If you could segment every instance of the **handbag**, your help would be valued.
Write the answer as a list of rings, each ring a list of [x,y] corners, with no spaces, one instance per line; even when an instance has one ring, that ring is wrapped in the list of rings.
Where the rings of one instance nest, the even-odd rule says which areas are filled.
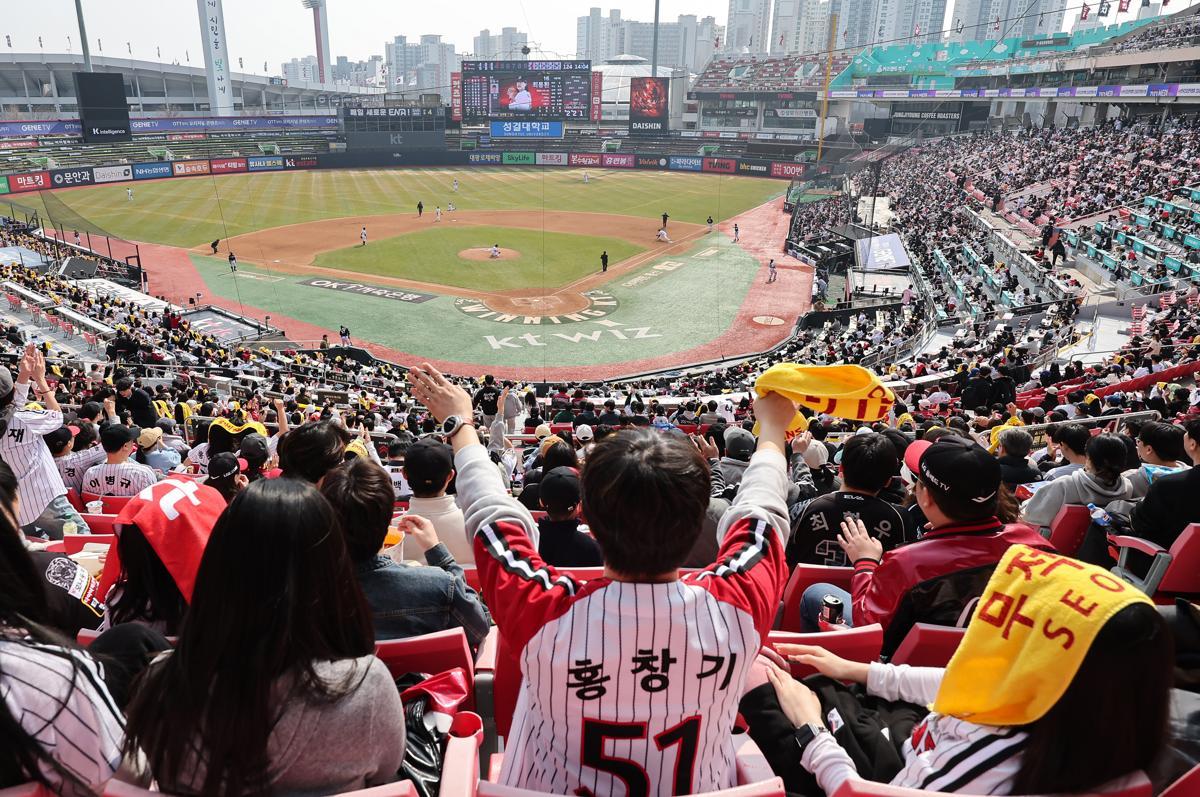
[[[400,777],[411,782],[419,797],[437,797],[440,790],[446,740],[455,715],[470,693],[463,668],[454,668],[431,677],[421,674],[409,673],[395,680],[401,692],[406,728],[405,754],[399,773]]]

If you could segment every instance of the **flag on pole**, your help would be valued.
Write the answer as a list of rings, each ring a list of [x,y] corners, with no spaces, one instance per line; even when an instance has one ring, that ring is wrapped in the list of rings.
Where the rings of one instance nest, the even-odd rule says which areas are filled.
[[[994,21],[994,25],[993,29],[996,31],[1000,31],[1000,17],[1001,16],[997,15]]]
[[[1130,0],[1119,0],[1118,7],[1118,11],[1122,13],[1127,12],[1130,6]]]
[[[960,18],[956,23],[956,34],[961,35],[964,30],[964,24]]]
[[[914,32],[914,36],[920,36],[921,32],[921,27],[919,23],[915,25]]]
[[[1086,2],[1082,7],[1080,18],[1081,21],[1088,19],[1091,10],[1089,5]]]
[[[1100,2],[1098,7],[1098,11],[1097,13],[1098,17],[1103,18],[1108,16],[1110,12],[1111,4],[1110,2]]]
[[[781,33],[779,39],[779,45],[782,46],[784,45],[784,40],[785,38],[783,33]]]

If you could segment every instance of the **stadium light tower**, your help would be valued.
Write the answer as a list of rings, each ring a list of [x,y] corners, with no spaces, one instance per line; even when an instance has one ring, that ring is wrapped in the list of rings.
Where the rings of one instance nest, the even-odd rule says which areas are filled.
[[[326,8],[326,0],[301,0],[302,7],[312,10],[313,15],[318,73],[318,80],[322,85],[330,81],[330,76],[328,72],[330,68],[330,52],[328,26]]]
[[[84,67],[86,72],[92,72],[93,69],[82,6],[82,0],[75,0],[76,9],[84,62]]]

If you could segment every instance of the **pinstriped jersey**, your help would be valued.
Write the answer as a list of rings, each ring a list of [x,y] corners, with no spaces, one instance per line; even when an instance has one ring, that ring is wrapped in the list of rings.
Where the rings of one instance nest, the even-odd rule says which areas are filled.
[[[86,471],[83,478],[83,488],[85,492],[106,496],[132,496],[157,483],[157,476],[150,467],[131,460],[118,463],[102,463],[93,466]]]
[[[0,442],[0,457],[12,470],[18,481],[19,506],[18,525],[28,525],[38,518],[53,499],[67,492],[49,449],[40,437],[62,427],[62,415],[60,411],[20,409],[12,413]],[[14,388],[13,405],[22,407],[28,399],[29,383],[19,383]]]
[[[518,658],[522,676],[500,781],[507,785],[551,793],[640,796],[702,793],[734,785],[735,765],[731,734],[745,678],[776,613],[786,575],[782,538],[770,521],[783,513],[784,460],[777,455],[747,473],[752,489],[766,477],[778,491],[778,514],[742,506],[741,517],[728,526],[715,565],[667,583],[620,582],[603,578],[580,582],[547,566],[539,557],[517,506],[506,521],[503,508],[491,506],[492,522],[477,526],[474,545],[482,589],[508,649]],[[460,499],[467,498],[468,527],[474,524],[478,504],[472,479],[473,458],[458,456]]]

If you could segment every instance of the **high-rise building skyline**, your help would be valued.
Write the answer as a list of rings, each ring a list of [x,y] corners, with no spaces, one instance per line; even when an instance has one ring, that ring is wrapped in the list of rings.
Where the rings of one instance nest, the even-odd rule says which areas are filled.
[[[591,8],[588,16],[577,17],[577,58],[591,60],[598,65],[621,55],[635,55],[650,61],[653,57],[653,23],[622,19],[620,10],[611,9],[606,17],[599,8]],[[675,22],[659,21],[658,62],[661,67],[682,67],[694,72],[699,71],[711,58],[723,36],[724,30],[712,16],[697,19],[696,15],[681,15]]]
[[[497,34],[492,34],[489,29],[483,29],[473,40],[473,46],[472,57],[476,59],[519,60],[527,60],[528,56],[521,50],[528,47],[528,35],[514,27],[505,27]]]
[[[745,53],[767,53],[770,47],[771,0],[729,0],[728,14],[726,25],[726,40],[720,49],[726,52]]]
[[[395,36],[391,42],[385,44],[385,58],[387,69],[387,83],[389,93],[438,93],[448,97],[451,73],[459,70],[461,63],[461,55],[457,53],[454,44],[442,41],[442,36],[438,34],[425,34],[420,36],[418,42],[409,42],[406,35]]]
[[[281,64],[282,76],[290,82],[307,82],[312,83],[321,82],[319,76],[318,59],[314,56],[310,55],[299,58],[295,58]]]
[[[959,40],[978,40],[1013,37],[1028,37],[1036,34],[1053,33],[1063,30],[1066,4],[1066,0],[1038,0],[1031,5],[1027,0],[958,0],[953,10],[952,31],[962,27],[962,34],[953,33],[952,38]],[[1093,6],[1092,15],[1096,12]]]

